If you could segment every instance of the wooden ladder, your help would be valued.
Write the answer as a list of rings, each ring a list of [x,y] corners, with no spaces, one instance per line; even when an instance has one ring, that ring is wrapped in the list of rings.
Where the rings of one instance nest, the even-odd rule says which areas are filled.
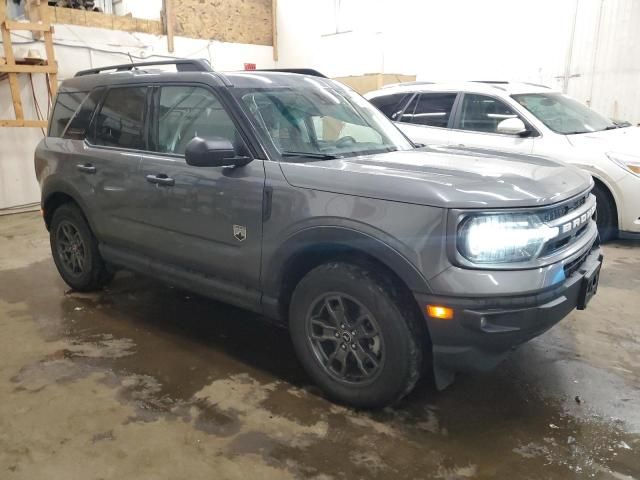
[[[47,119],[25,119],[22,103],[18,78],[18,74],[44,73],[47,77],[49,92],[49,100],[55,97],[57,90],[57,75],[58,71],[53,44],[54,27],[48,22],[47,2],[36,0],[31,0],[27,2],[31,8],[35,7],[40,21],[18,22],[7,19],[6,12],[6,5],[4,0],[0,0],[0,27],[6,64],[0,64],[0,79],[5,73],[8,77],[12,99],[15,119],[5,120],[0,120],[0,127],[34,127],[43,128],[47,126]],[[29,31],[34,33],[34,38],[44,37],[44,43],[47,58],[43,65],[18,64],[14,54],[10,31]]]

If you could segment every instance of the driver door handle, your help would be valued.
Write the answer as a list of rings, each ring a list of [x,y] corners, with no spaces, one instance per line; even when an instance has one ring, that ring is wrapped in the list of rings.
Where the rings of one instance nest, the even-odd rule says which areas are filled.
[[[77,170],[81,172],[86,173],[92,174],[96,173],[96,167],[89,163],[84,163],[86,164],[80,164],[76,165]]]
[[[174,186],[175,180],[171,178],[164,174],[159,174],[157,175],[146,175],[146,180],[150,183],[163,186]]]

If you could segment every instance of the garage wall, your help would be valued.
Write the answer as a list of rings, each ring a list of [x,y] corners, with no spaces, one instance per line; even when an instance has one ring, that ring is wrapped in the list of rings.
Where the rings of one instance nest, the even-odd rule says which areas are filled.
[[[570,32],[568,28],[573,12],[573,3],[544,0],[529,2],[506,0],[438,0],[426,2],[415,0],[317,0],[313,2],[300,2],[296,0],[279,0],[278,34],[281,64],[300,65],[311,63],[331,76],[357,75],[370,72],[415,74],[421,80],[474,79],[501,79],[518,78],[531,81],[558,82],[554,77],[563,69]]]
[[[598,111],[612,118],[630,121],[637,125],[640,121],[640,0],[580,0],[579,7],[576,11],[576,25],[572,51],[570,52],[567,87],[568,93],[582,100]]]
[[[217,70],[240,70],[245,62],[257,64],[258,68],[274,67],[272,47],[267,46],[230,43],[180,37],[174,37],[175,53],[169,54],[166,49],[166,36],[134,33],[80,26],[56,24],[54,39],[61,81],[74,75],[77,70],[129,62],[128,51],[135,60],[161,60],[174,57],[203,58],[210,60]],[[34,175],[33,154],[35,147],[43,136],[41,129],[25,128],[0,128],[0,210],[39,201],[39,189]],[[45,57],[42,43],[34,43],[24,31],[12,36],[16,57],[25,57],[28,49],[40,50],[40,56]],[[0,119],[14,118],[8,81],[3,79],[0,83]],[[28,77],[19,75],[25,114],[29,118],[35,118],[35,109]],[[47,95],[43,75],[33,75],[37,100],[46,115]]]
[[[540,83],[562,89],[606,115],[640,123],[640,13],[640,0],[538,0],[534,1],[494,0],[318,0],[301,2],[297,0],[278,0],[278,35],[281,66],[314,67],[332,77],[378,73],[396,73],[417,75],[418,80],[513,80]]]
[[[114,2],[115,14],[118,15],[126,15],[130,14],[134,17],[152,20],[160,20],[160,13],[163,7],[163,0],[146,0],[142,1],[138,0],[121,0]]]

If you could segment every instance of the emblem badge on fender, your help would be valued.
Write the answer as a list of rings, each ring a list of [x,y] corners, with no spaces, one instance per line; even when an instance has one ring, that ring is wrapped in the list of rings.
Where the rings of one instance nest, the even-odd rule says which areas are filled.
[[[246,227],[241,225],[233,225],[233,234],[236,239],[241,242],[245,240],[246,238]]]

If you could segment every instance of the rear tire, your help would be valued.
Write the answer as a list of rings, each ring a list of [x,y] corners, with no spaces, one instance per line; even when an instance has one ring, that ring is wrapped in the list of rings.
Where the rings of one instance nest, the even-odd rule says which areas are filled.
[[[108,269],[99,252],[97,241],[80,209],[73,202],[62,205],[55,210],[50,226],[50,244],[55,264],[62,278],[69,286],[78,291],[85,292],[96,290],[104,286],[112,279],[113,275]]]
[[[359,408],[380,408],[394,403],[410,392],[419,378],[422,365],[422,354],[418,321],[406,300],[393,284],[373,270],[347,263],[332,262],[317,267],[304,276],[295,289],[290,303],[289,322],[290,332],[297,355],[308,374],[332,400]]]
[[[596,183],[592,191],[597,200],[596,221],[602,243],[614,239],[618,236],[617,221],[617,214],[615,205],[610,193],[601,185]]]

